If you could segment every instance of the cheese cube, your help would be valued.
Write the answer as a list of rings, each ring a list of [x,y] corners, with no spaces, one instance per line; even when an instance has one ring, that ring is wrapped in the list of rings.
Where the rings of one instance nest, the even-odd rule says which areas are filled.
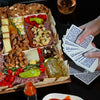
[[[9,33],[3,33],[3,38],[10,38],[10,37]]]
[[[2,18],[1,20],[1,24],[4,25],[9,25],[9,23],[8,18]]]
[[[2,33],[7,32],[9,32],[9,27],[6,25],[2,25],[1,28]]]
[[[5,48],[5,53],[9,53],[7,52],[11,51],[11,46],[10,39],[9,38],[5,38],[4,40],[3,38],[4,50]]]

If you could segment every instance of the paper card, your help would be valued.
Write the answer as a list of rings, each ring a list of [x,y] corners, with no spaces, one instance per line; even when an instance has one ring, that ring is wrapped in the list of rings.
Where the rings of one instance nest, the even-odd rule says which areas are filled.
[[[76,44],[77,37],[82,33],[82,29],[81,29],[74,25],[72,25],[69,30],[68,29],[65,36],[64,34],[62,41],[63,39],[63,43],[62,46],[64,51],[74,62],[75,63],[79,66],[91,72],[94,72],[98,65],[98,58],[88,58],[84,56],[84,53],[89,52],[97,51],[98,49],[92,46],[92,41],[94,37],[92,35],[88,35],[85,39],[81,44]]]
[[[80,67],[84,68],[89,71],[92,72],[94,72],[96,69],[98,65],[98,58],[85,58],[87,57],[84,58],[80,61],[78,61],[74,62],[80,66]]]
[[[62,38],[64,46],[65,45],[69,45],[70,46],[77,47],[81,48],[81,47],[74,43],[70,41],[65,39],[65,38],[66,37]]]
[[[90,45],[94,38],[92,35],[88,35],[85,39],[81,44],[78,44],[79,46],[85,49],[91,48],[90,47]]]
[[[96,71],[92,73],[90,72],[77,74],[74,74],[74,76],[83,82],[88,85],[94,81],[100,74],[100,71]]]
[[[75,64],[74,62],[70,61],[69,62],[69,69],[70,75],[78,74],[83,73],[87,73],[87,70],[84,69]]]
[[[71,26],[67,33],[65,37],[66,37],[66,39],[74,43],[76,42],[76,40],[81,33],[82,31],[83,30],[74,25],[71,25]]]
[[[92,35],[88,35],[85,39],[81,44],[76,44],[76,39],[77,41],[78,36],[83,32],[82,29],[81,29],[74,25],[72,25],[65,36],[64,37],[65,39],[70,41],[74,43],[77,45],[78,45],[83,48],[85,49],[88,48],[89,44],[93,41],[94,37]]]
[[[73,59],[76,59],[80,57],[81,56],[83,56],[84,52],[85,51],[80,50],[74,51],[76,50],[69,52],[69,54]],[[74,61],[75,61],[76,60],[74,60]]]

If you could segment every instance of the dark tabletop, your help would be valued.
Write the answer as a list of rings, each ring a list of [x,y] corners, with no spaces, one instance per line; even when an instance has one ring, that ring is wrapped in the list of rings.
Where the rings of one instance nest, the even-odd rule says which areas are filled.
[[[65,33],[67,28],[69,28],[71,24],[75,24],[75,25],[79,26],[88,22],[94,19],[100,15],[100,9],[99,0],[77,0],[77,5],[76,10],[72,14],[65,16],[61,15],[58,11],[56,7],[56,0],[46,0],[48,1],[43,0],[42,3],[43,3],[51,9],[53,15],[56,22],[56,25],[57,31],[59,35],[60,39],[62,39],[62,37]],[[42,100],[42,99],[46,94],[53,93],[60,93],[71,94],[79,96],[85,100],[97,100],[97,98],[100,98],[100,77],[99,77],[93,81],[90,85],[87,85],[83,83],[79,80],[73,76],[71,76],[71,79],[72,81],[73,82],[64,84],[52,86],[42,88],[38,88],[37,91],[38,100]],[[19,91],[19,92],[4,94],[0,94],[0,100],[26,100],[25,95],[24,97],[23,91]],[[96,37],[95,36],[94,42],[99,49],[100,47],[100,35]],[[21,2],[26,0],[11,0],[13,1],[11,4],[11,2],[9,3],[10,0],[6,0],[8,5],[11,5],[15,2]],[[67,58],[70,62],[72,60],[70,59],[64,54],[66,60]],[[5,0],[0,0],[0,1],[4,1]],[[28,0],[30,1],[32,0]],[[3,5],[5,5],[4,3]]]

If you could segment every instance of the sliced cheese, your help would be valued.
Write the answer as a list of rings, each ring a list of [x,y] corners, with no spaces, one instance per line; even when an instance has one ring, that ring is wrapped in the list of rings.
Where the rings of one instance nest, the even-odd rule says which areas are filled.
[[[3,38],[4,49],[5,47],[5,53],[7,53],[11,50],[11,46],[10,39],[9,38],[5,38],[4,40]]]
[[[3,38],[10,38],[10,37],[9,33],[3,33]]]
[[[4,25],[9,25],[9,23],[8,18],[2,18],[1,20],[1,24]]]
[[[9,27],[6,25],[2,25],[1,28],[2,33],[9,32]]]

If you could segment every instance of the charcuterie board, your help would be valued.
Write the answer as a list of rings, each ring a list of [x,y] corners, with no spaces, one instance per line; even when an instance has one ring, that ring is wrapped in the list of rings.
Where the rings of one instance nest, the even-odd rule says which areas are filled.
[[[70,78],[68,61],[65,61],[62,50],[61,45],[61,40],[59,40],[59,36],[56,29],[56,24],[52,15],[51,10],[42,4],[36,3],[26,4],[28,5],[24,4],[16,3],[18,4],[15,4],[10,7],[8,6],[4,7],[0,7],[1,10],[0,15],[0,94],[5,93],[14,92],[20,90],[24,87],[25,83],[31,81],[36,87],[37,88],[66,83],[71,82]]]

